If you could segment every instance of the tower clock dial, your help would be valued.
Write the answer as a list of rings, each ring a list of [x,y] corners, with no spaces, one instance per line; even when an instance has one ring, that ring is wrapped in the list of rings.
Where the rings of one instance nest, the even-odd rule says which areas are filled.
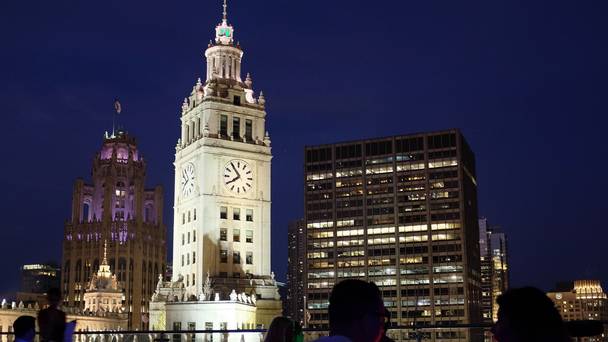
[[[195,168],[193,163],[188,163],[181,169],[181,189],[183,197],[188,197],[194,192],[195,186]]]
[[[227,190],[236,195],[245,195],[253,188],[253,172],[249,164],[242,160],[236,159],[230,161],[224,166],[223,179],[224,184]]]

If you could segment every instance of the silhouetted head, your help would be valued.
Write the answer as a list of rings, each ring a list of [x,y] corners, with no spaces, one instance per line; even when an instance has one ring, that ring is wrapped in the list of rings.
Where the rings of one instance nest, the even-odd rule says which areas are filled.
[[[564,323],[552,300],[548,297],[541,290],[531,287],[510,289],[498,297],[497,302],[499,306],[498,313],[498,320],[492,329],[495,339],[499,342],[563,342],[571,340],[567,334]]]
[[[35,334],[35,318],[31,316],[20,316],[14,321],[13,326],[14,333],[16,338],[27,341],[33,341]]]
[[[62,298],[61,295],[61,291],[57,288],[50,288],[47,293],[47,299],[48,301],[50,306],[56,306],[60,303]]]
[[[264,342],[293,342],[294,336],[295,325],[293,321],[286,317],[280,316],[274,318],[271,323],[267,332]]]
[[[329,315],[330,335],[342,335],[348,337],[354,342],[378,342],[381,338],[384,332],[384,324],[388,314],[384,307],[381,295],[377,286],[373,283],[355,279],[349,279],[341,281],[333,287],[329,300]]]

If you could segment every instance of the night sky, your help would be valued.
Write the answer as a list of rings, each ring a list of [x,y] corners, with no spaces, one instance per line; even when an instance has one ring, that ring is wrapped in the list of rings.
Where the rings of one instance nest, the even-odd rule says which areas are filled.
[[[608,291],[607,238],[608,193],[606,128],[608,109],[607,1],[329,1],[229,0],[229,19],[244,50],[244,72],[252,73],[255,91],[263,90],[267,100],[267,121],[273,148],[272,209],[273,268],[279,280],[285,280],[287,222],[303,216],[303,146],[342,141],[460,127],[476,155],[480,213],[508,233],[512,285],[533,285],[549,290],[556,281],[583,278],[600,279]],[[221,17],[221,0],[183,1],[58,1],[1,1],[0,6],[0,141],[2,145],[0,220],[2,248],[0,294],[18,289],[18,267],[25,263],[59,261],[64,221],[70,216],[72,182],[78,177],[90,178],[92,158],[102,143],[103,131],[110,130],[115,96],[123,103],[122,123],[137,139],[148,164],[148,187],[161,183],[165,189],[165,221],[172,235],[173,164],[181,104],[205,69],[203,53]]]

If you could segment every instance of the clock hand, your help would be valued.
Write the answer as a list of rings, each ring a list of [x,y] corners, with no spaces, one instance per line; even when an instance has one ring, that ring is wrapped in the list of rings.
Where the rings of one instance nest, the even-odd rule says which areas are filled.
[[[236,181],[241,177],[235,177],[235,178],[225,183],[227,185]]]
[[[237,169],[231,161],[231,166],[232,166],[237,175],[237,179],[240,179],[240,174]]]

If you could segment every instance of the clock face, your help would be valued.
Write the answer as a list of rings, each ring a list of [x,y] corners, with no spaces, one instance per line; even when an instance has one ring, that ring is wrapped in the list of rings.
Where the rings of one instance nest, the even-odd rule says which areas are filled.
[[[181,169],[181,179],[182,193],[183,197],[187,197],[191,195],[194,191],[195,187],[195,169],[194,164],[188,163]]]
[[[252,189],[253,183],[253,172],[248,163],[242,160],[235,159],[227,163],[224,168],[223,177],[224,184],[227,190],[237,195],[245,195]]]

